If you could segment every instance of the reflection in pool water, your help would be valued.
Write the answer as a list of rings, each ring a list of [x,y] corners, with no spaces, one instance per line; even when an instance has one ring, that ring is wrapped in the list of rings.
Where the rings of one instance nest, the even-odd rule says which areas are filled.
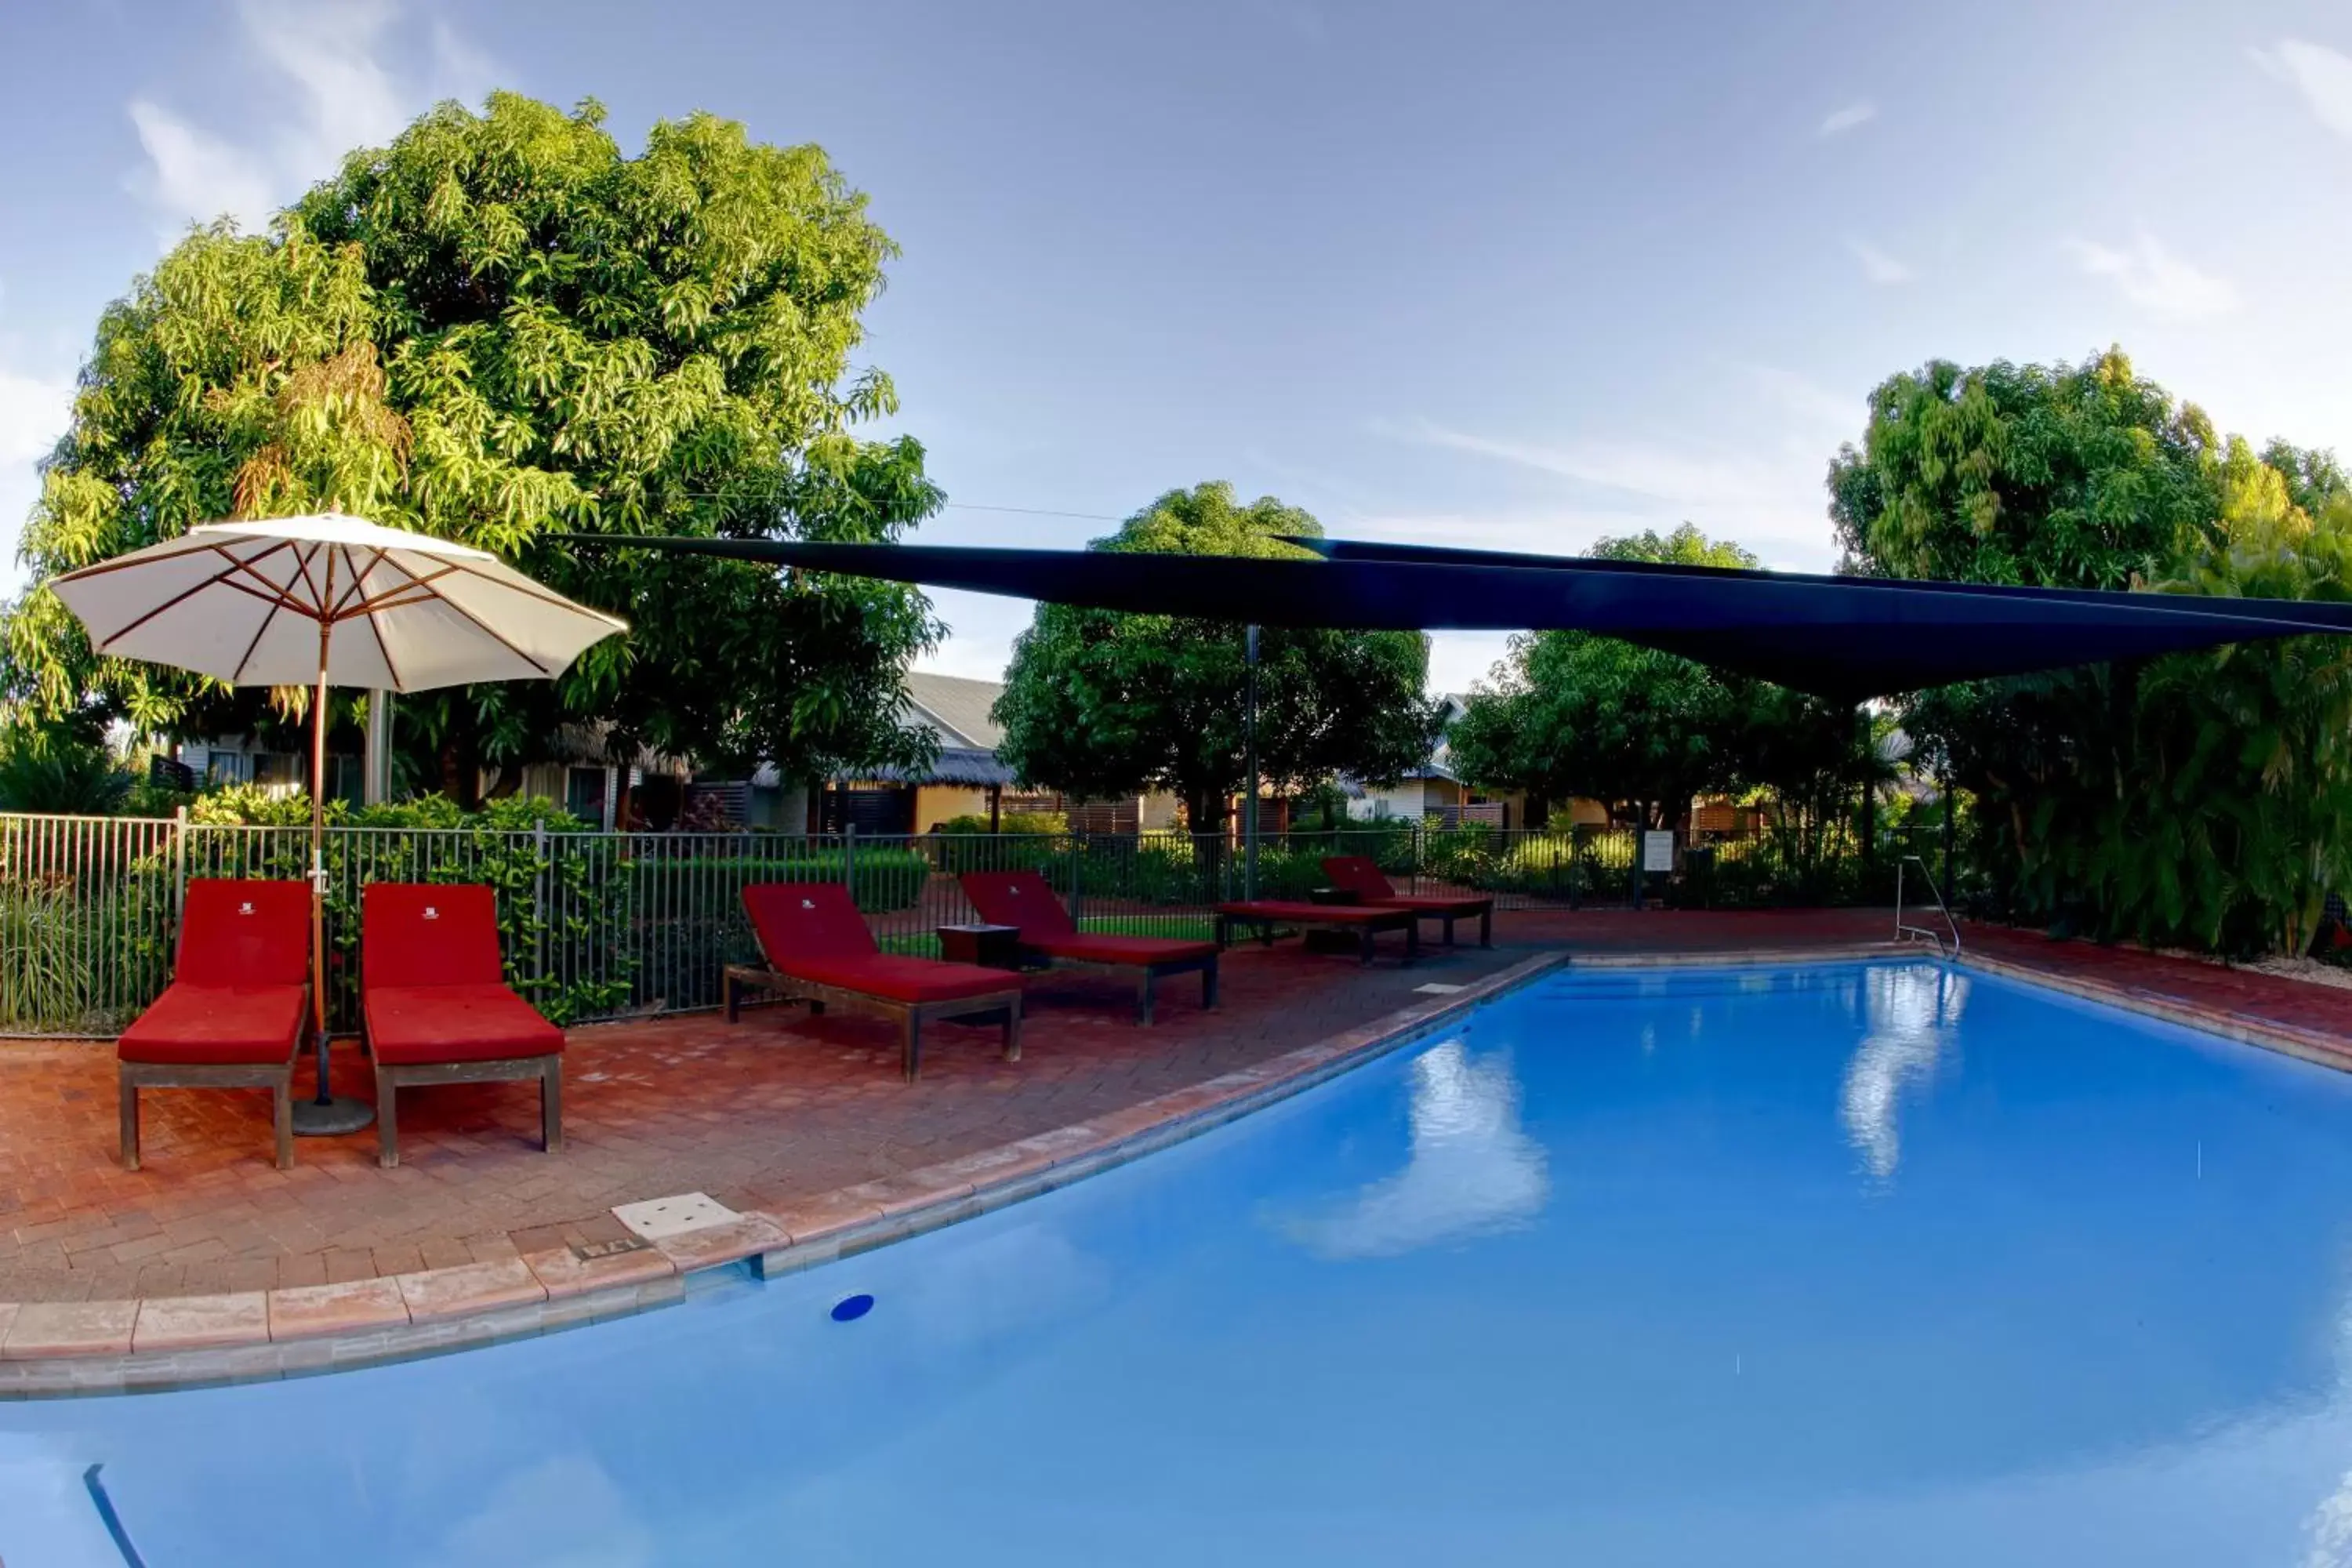
[[[1431,1245],[1521,1225],[1542,1211],[1549,1188],[1545,1150],[1521,1127],[1520,1089],[1507,1050],[1475,1058],[1458,1037],[1429,1048],[1411,1064],[1410,1155],[1405,1168],[1368,1186],[1330,1211],[1278,1221],[1284,1232],[1318,1256],[1332,1258],[1393,1256]]]
[[[1902,1154],[1897,1110],[1906,1093],[1923,1093],[1931,1086],[1939,1055],[1955,1040],[1968,999],[1969,980],[1964,976],[1928,967],[1876,969],[1866,973],[1864,1008],[1868,1031],[1847,1066],[1842,1088],[1841,1111],[1849,1137],[1871,1176],[1883,1183],[1894,1177]]]

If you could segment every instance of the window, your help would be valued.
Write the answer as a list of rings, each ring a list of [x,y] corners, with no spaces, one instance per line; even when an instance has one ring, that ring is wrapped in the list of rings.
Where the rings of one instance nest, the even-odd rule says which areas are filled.
[[[565,784],[565,803],[567,810],[577,818],[597,828],[604,827],[607,770],[602,767],[572,766],[567,770]]]

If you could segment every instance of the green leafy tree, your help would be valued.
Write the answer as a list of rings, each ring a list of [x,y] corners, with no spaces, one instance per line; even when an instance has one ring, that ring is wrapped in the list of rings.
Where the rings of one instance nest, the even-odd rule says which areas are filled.
[[[2343,639],[2309,637],[1943,689],[1907,700],[1903,721],[1935,768],[1948,772],[1978,803],[1979,868],[1995,906],[2113,935],[2243,952],[2305,948],[2327,890],[2352,886],[2352,695]],[[1890,575],[2283,597],[2345,598],[2352,502],[2333,457],[2275,442],[2259,454],[2242,439],[2219,440],[2200,413],[2135,374],[2120,352],[2070,366],[1961,370],[1941,363],[1891,379],[1875,393],[1864,441],[1842,452],[1831,469],[1832,509],[1854,568]]]
[[[572,548],[548,536],[563,531],[892,540],[939,505],[913,439],[859,440],[854,427],[896,408],[887,378],[850,363],[893,246],[820,148],[759,145],[738,124],[701,113],[655,126],[641,154],[625,156],[592,100],[572,113],[501,92],[478,114],[445,103],[382,149],[362,150],[257,236],[222,223],[194,231],[107,311],[19,553],[38,577],[170,538],[207,519],[341,510],[493,550],[562,591],[631,619],[632,634],[597,646],[560,682],[486,686],[402,702],[402,741],[430,747],[424,773],[467,799],[477,764],[539,760],[562,722],[608,723],[614,742],[723,761],[764,756],[803,776],[842,763],[913,760],[895,718],[898,676],[939,632],[926,599],[908,587],[676,556]],[[257,699],[157,667],[96,658],[63,606],[37,589],[9,608],[0,650],[0,700],[37,716],[98,706],[146,730],[183,733],[254,726]],[[283,692],[279,712],[301,713],[303,694]]]
[[[1690,659],[1583,631],[1555,629],[1520,635],[1448,733],[1454,764],[1464,776],[1489,788],[1523,790],[1556,802],[1577,796],[1597,799],[1642,826],[1668,826],[1685,815],[1696,795],[1730,786],[1737,779],[1748,682]],[[1736,543],[1712,541],[1686,523],[1667,536],[1654,532],[1598,542],[1591,552],[1596,558],[1753,569],[1759,560]]]
[[[1019,639],[995,716],[1006,731],[999,753],[1026,781],[1091,798],[1162,788],[1180,797],[1194,831],[1217,831],[1244,778],[1244,729],[1246,669],[1244,627],[1224,622],[1127,614],[1047,605]],[[1278,786],[1306,786],[1344,772],[1371,782],[1389,782],[1426,759],[1436,720],[1423,697],[1429,643],[1421,633],[1267,627],[1261,634],[1258,754],[1262,775]],[[1268,497],[1242,506],[1227,483],[1169,491],[1089,548],[1122,552],[1260,556],[1304,554],[1276,536],[1321,534],[1315,518]]]
[[[2211,472],[2217,443],[2206,416],[2136,374],[2120,350],[2070,366],[2017,366],[2002,362],[1970,371],[1943,361],[1890,378],[1873,393],[1864,440],[1840,451],[1830,473],[1831,510],[1851,570],[1874,574],[2068,587],[2118,588],[2162,576],[2186,551],[2217,537]]]

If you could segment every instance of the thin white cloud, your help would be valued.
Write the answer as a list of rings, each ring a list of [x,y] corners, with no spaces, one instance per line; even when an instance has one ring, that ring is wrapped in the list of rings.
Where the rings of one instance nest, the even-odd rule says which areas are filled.
[[[208,222],[226,215],[247,228],[260,226],[277,203],[271,174],[253,150],[236,146],[191,124],[158,104],[142,100],[131,101],[128,110],[149,161],[130,181],[134,193],[170,217],[173,233],[186,222]]]
[[[1738,366],[1769,402],[1791,416],[1792,433],[1804,439],[1817,433],[1833,441],[1855,438],[1868,419],[1867,394],[1843,395],[1786,368],[1750,363]]]
[[[1555,555],[1581,553],[1600,538],[1638,531],[1655,523],[1654,513],[1631,510],[1615,510],[1571,508],[1504,509],[1490,512],[1451,510],[1351,512],[1328,521],[1329,532],[1342,538]]]
[[[170,244],[189,222],[207,222],[226,214],[252,229],[308,184],[331,174],[345,153],[390,140],[413,115],[441,97],[477,99],[488,89],[495,68],[488,58],[442,22],[435,22],[424,42],[422,68],[405,75],[387,63],[402,16],[394,0],[335,0],[322,4],[297,4],[295,0],[242,0],[236,14],[244,42],[273,87],[255,100],[283,109],[240,137],[226,136],[151,98],[135,99],[128,107],[148,160],[128,184],[164,221],[163,239]]]
[[[1610,438],[1549,445],[1486,436],[1418,420],[1402,426],[1382,425],[1380,428],[1426,444],[1492,458],[1593,486],[1669,503],[1717,505],[1753,498],[1767,481],[1763,465],[1740,454],[1697,450],[1635,438]]]
[[[1865,278],[1874,284],[1884,286],[1899,285],[1912,280],[1916,275],[1909,266],[1880,248],[1859,237],[1848,237],[1847,247],[1861,266]]]
[[[2352,57],[2325,46],[2296,39],[2284,39],[2269,48],[2251,47],[2248,54],[2263,71],[2294,87],[2323,125],[2338,134],[2352,140]]]
[[[1865,100],[1841,107],[1824,117],[1818,126],[1816,135],[1821,138],[1834,137],[1853,131],[1874,120],[1879,112],[1875,104]]]
[[[68,426],[74,386],[69,379],[36,374],[10,362],[5,344],[0,346],[0,593],[14,593],[20,583],[15,565],[16,542],[22,523],[40,492],[39,464]]]
[[[68,423],[74,388],[71,381],[48,379],[28,374],[0,362],[0,469],[28,469],[50,451]]]
[[[446,20],[435,19],[431,32],[433,71],[441,95],[469,103],[480,100],[498,82],[499,68],[491,56],[456,32]]]
[[[1422,526],[1430,542],[1478,542],[1491,547],[1556,552],[1569,534],[1583,534],[1574,550],[1599,534],[1615,535],[1693,522],[1715,538],[1737,540],[1774,569],[1825,571],[1834,557],[1822,481],[1829,450],[1816,410],[1807,406],[1803,418],[1791,420],[1790,405],[1768,399],[1749,410],[1753,439],[1741,447],[1697,447],[1674,440],[1614,436],[1549,445],[1450,428],[1424,420],[1375,423],[1375,430],[1394,438],[1474,455],[1553,476],[1603,493],[1593,501],[1552,511],[1548,528],[1525,527],[1516,539],[1503,537],[1510,519],[1432,517],[1349,520],[1350,525]],[[1838,429],[1859,428],[1850,416]]]
[[[2119,248],[2084,239],[2068,240],[2066,249],[2085,274],[2111,279],[2128,300],[2153,313],[2185,321],[2214,318],[2235,311],[2242,302],[2234,286],[2226,279],[2202,270],[2168,251],[2151,233],[2142,230],[2130,247]]]

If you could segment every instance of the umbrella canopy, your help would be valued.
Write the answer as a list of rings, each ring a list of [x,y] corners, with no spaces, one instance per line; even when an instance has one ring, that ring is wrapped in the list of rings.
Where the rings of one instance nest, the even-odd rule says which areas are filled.
[[[554,594],[478,548],[332,514],[205,524],[174,539],[56,577],[47,586],[82,620],[99,653],[184,668],[243,687],[333,684],[408,693],[460,684],[558,676],[583,649],[627,625]]]

